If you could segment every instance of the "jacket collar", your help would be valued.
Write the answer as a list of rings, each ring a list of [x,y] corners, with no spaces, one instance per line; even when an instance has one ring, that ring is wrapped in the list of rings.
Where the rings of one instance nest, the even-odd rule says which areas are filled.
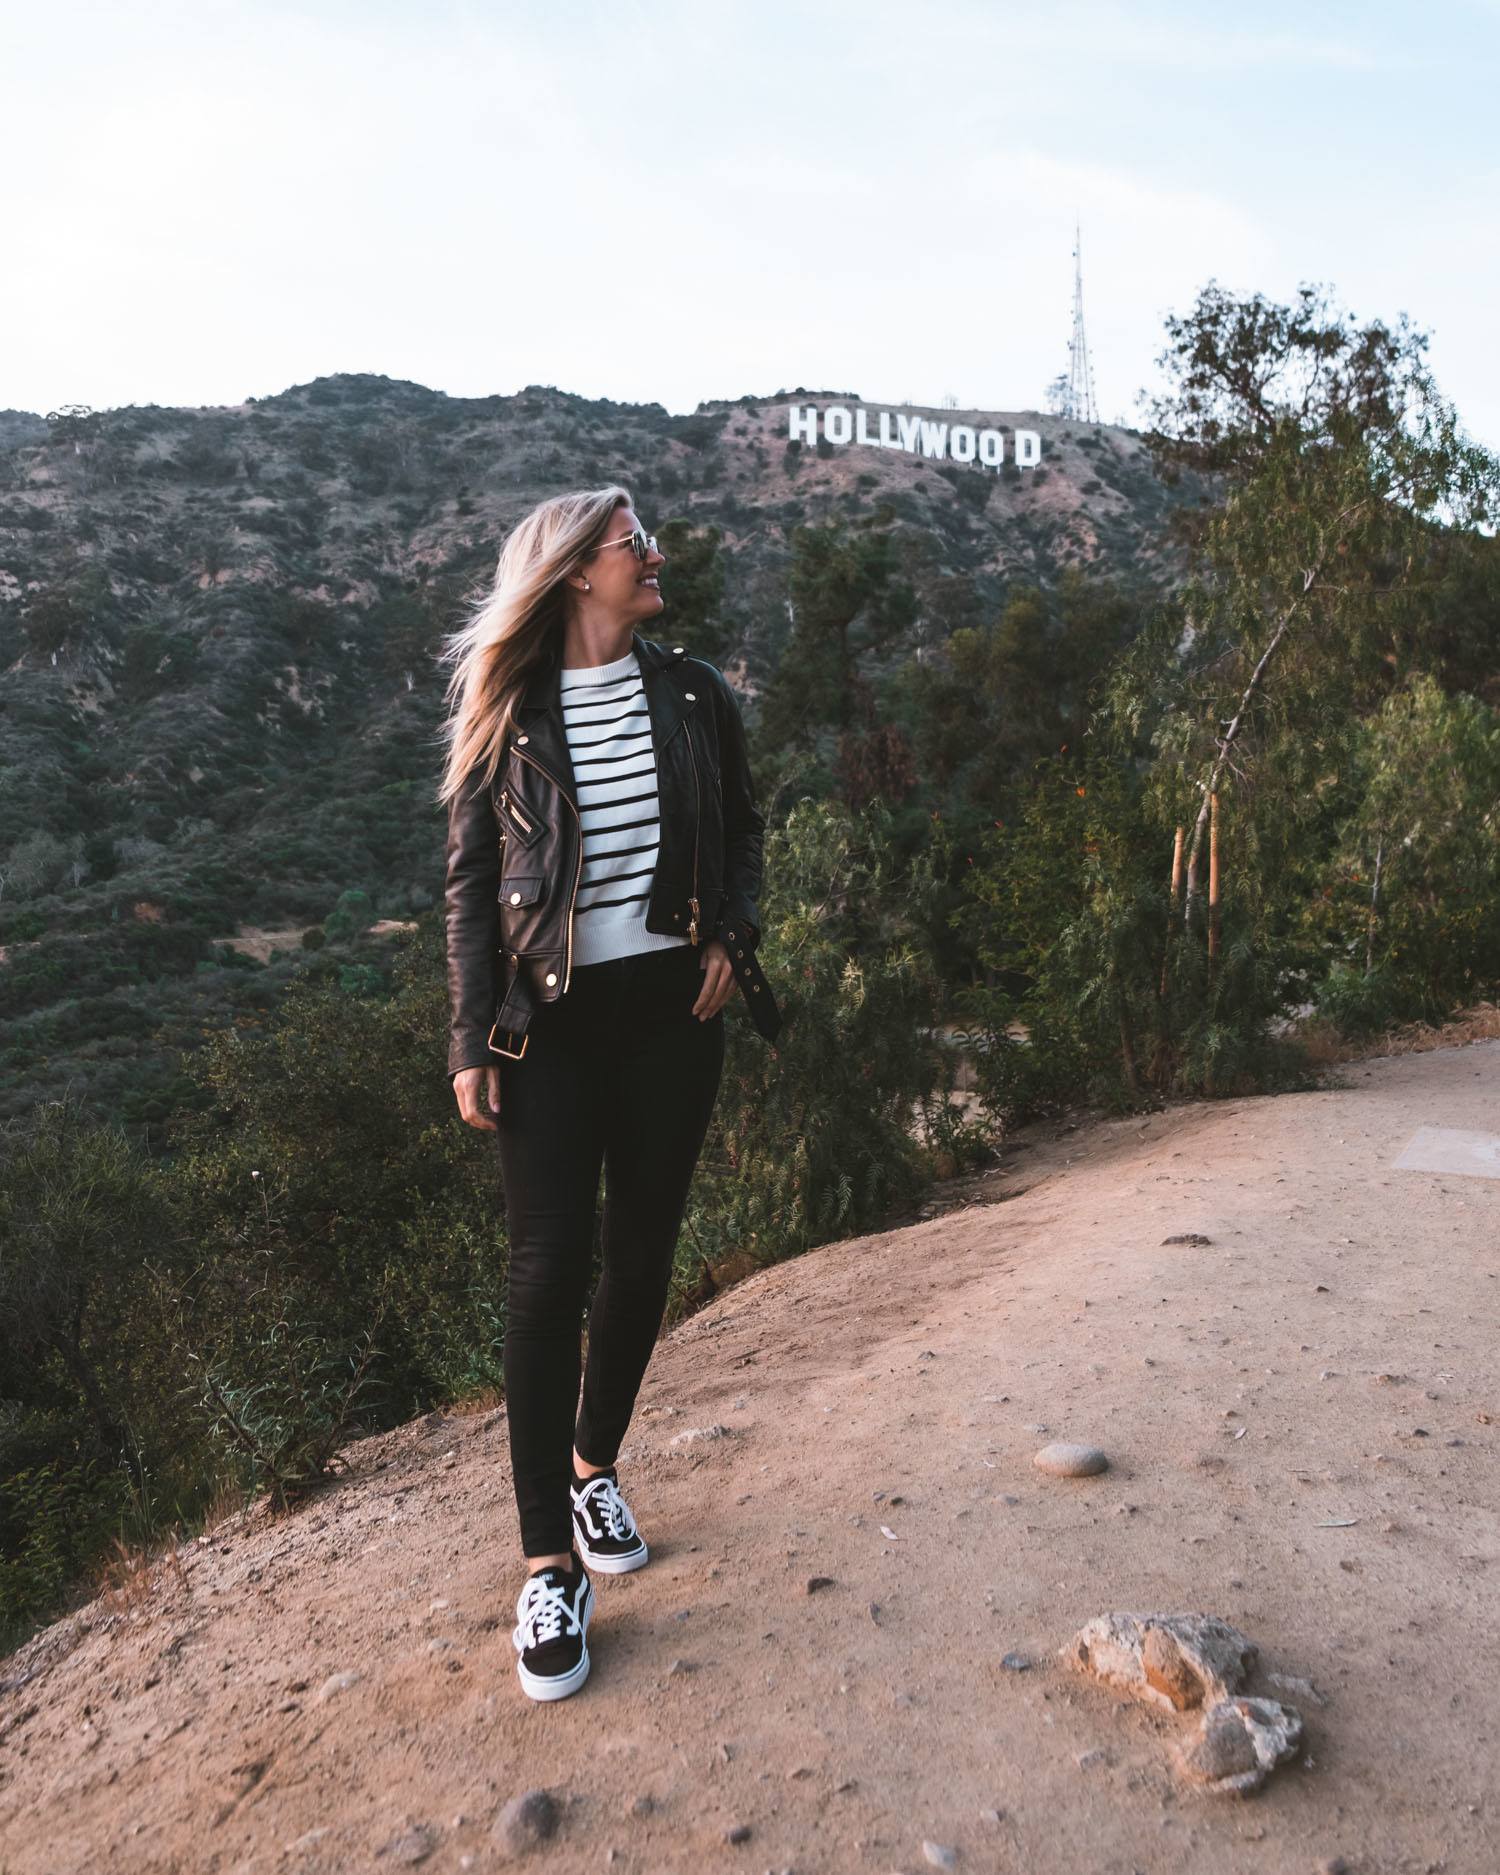
[[[569,753],[561,706],[562,629],[555,625],[545,638],[544,647],[527,678],[516,715],[528,740],[527,750],[549,770],[577,810],[576,780]],[[685,690],[684,655],[632,631],[631,642],[640,666],[652,732],[653,748],[658,758],[667,742],[697,705],[697,697],[689,698]]]

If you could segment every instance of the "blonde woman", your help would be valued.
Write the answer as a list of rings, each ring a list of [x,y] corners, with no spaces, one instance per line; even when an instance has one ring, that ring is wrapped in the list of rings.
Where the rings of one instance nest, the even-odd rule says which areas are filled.
[[[446,920],[450,1029],[447,1067],[461,1119],[496,1135],[510,1246],[503,1373],[513,1477],[527,1567],[513,1634],[520,1686],[534,1700],[565,1698],[587,1679],[593,1591],[588,1569],[617,1574],[646,1564],[649,1552],[619,1485],[617,1457],[662,1318],[680,1223],[719,1085],[724,1053],[723,1008],[738,980],[757,1030],[773,1040],[780,1014],[756,960],[764,821],[754,802],[738,701],[717,666],[641,634],[664,612],[663,555],[636,517],[628,489],[616,485],[549,498],[518,522],[503,546],[492,588],[442,652],[452,669],[441,801],[448,805]],[[579,1349],[601,1167],[605,1178],[601,1276],[589,1302],[587,1363]]]

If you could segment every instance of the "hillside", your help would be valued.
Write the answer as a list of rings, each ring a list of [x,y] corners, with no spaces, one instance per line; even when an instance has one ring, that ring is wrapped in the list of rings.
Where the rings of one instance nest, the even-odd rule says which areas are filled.
[[[1024,413],[982,419],[1040,432],[1040,467],[989,469],[872,447],[788,446],[788,404],[830,401],[806,390],[706,405],[689,417],[532,386],[514,396],[463,400],[379,376],[337,375],[230,408],[0,414],[0,1042],[1,1119],[78,1081],[101,1109],[149,1128],[172,1108],[172,1054],[210,1027],[259,1023],[308,943],[331,939],[352,983],[380,979],[387,949],[367,926],[419,916],[440,898],[442,830],[433,802],[443,698],[434,655],[464,596],[489,578],[504,531],[536,500],[566,487],[624,480],[651,526],[718,542],[721,582],[684,551],[668,573],[663,629],[724,664],[749,700],[776,663],[787,632],[786,577],[793,528],[837,518],[895,533],[919,609],[910,631],[881,649],[887,676],[907,657],[939,655],[953,616],[987,617],[1020,582],[1051,588],[1070,565],[1114,573],[1128,586],[1171,581],[1174,564],[1161,524],[1194,490],[1159,483],[1138,436]],[[948,425],[976,412],[930,413]]]
[[[9,1875],[409,1866],[485,1870],[503,1861],[496,1820],[513,1797],[543,1787],[560,1818],[545,1865],[561,1869],[911,1871],[923,1866],[1212,1875],[1328,1869],[1486,1875],[1500,1863],[1493,1788],[1494,1622],[1500,1181],[1395,1166],[1420,1126],[1500,1133],[1500,1042],[1352,1063],[1322,1090],[1037,1132],[983,1183],[949,1189],[945,1209],[909,1228],[826,1246],[733,1286],[659,1344],[619,1466],[653,1558],[638,1575],[599,1579],[589,1684],[561,1705],[535,1707],[517,1691],[509,1633],[520,1569],[503,1411],[435,1416],[347,1448],[341,1479],[289,1521],[231,1520],[111,1607],[88,1605],[44,1632],[0,1669],[0,1867]],[[1188,1790],[1169,1761],[1185,1721],[1129,1701],[1058,1663],[1055,1652],[1093,1615],[1129,1609],[1216,1613],[1260,1647],[1252,1690],[1296,1705],[1306,1726],[1304,1752],[1249,1801]],[[1030,1460],[1052,1438],[1097,1441],[1111,1468],[1085,1480],[1045,1478]]]

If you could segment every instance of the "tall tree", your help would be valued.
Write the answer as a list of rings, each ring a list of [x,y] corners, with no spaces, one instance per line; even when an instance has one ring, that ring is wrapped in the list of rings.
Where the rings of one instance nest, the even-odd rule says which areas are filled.
[[[1424,359],[1428,339],[1401,318],[1394,329],[1377,320],[1364,325],[1333,308],[1324,290],[1304,285],[1291,307],[1234,298],[1210,282],[1190,314],[1167,320],[1169,341],[1159,360],[1174,381],[1151,405],[1150,446],[1164,475],[1189,467],[1223,477],[1225,497],[1186,522],[1197,554],[1196,575],[1185,596],[1189,634],[1178,705],[1162,726],[1158,746],[1175,748],[1191,805],[1184,916],[1190,929],[1200,912],[1204,843],[1213,797],[1232,782],[1247,782],[1265,751],[1295,726],[1308,736],[1349,703],[1368,708],[1424,659],[1424,632],[1453,556],[1474,554],[1500,503],[1500,462],[1462,435],[1453,407],[1440,396]]]
[[[806,747],[822,729],[848,730],[860,716],[853,680],[863,654],[878,650],[914,622],[918,610],[912,586],[905,578],[900,537],[875,527],[847,529],[836,522],[794,529],[788,587],[792,631],[766,695],[760,731],[774,747]]]

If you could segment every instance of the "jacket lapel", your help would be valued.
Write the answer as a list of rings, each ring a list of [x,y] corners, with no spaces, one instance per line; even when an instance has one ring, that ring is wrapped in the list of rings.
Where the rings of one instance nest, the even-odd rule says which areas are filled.
[[[652,728],[653,748],[658,756],[695,705],[687,701],[679,673],[673,668],[682,662],[677,654],[634,632],[631,638],[640,664]]]
[[[527,736],[526,751],[551,773],[577,812],[578,808],[576,779],[568,747],[561,707],[560,657],[560,634],[556,629],[548,635],[546,646],[527,678],[517,715],[521,733]]]

